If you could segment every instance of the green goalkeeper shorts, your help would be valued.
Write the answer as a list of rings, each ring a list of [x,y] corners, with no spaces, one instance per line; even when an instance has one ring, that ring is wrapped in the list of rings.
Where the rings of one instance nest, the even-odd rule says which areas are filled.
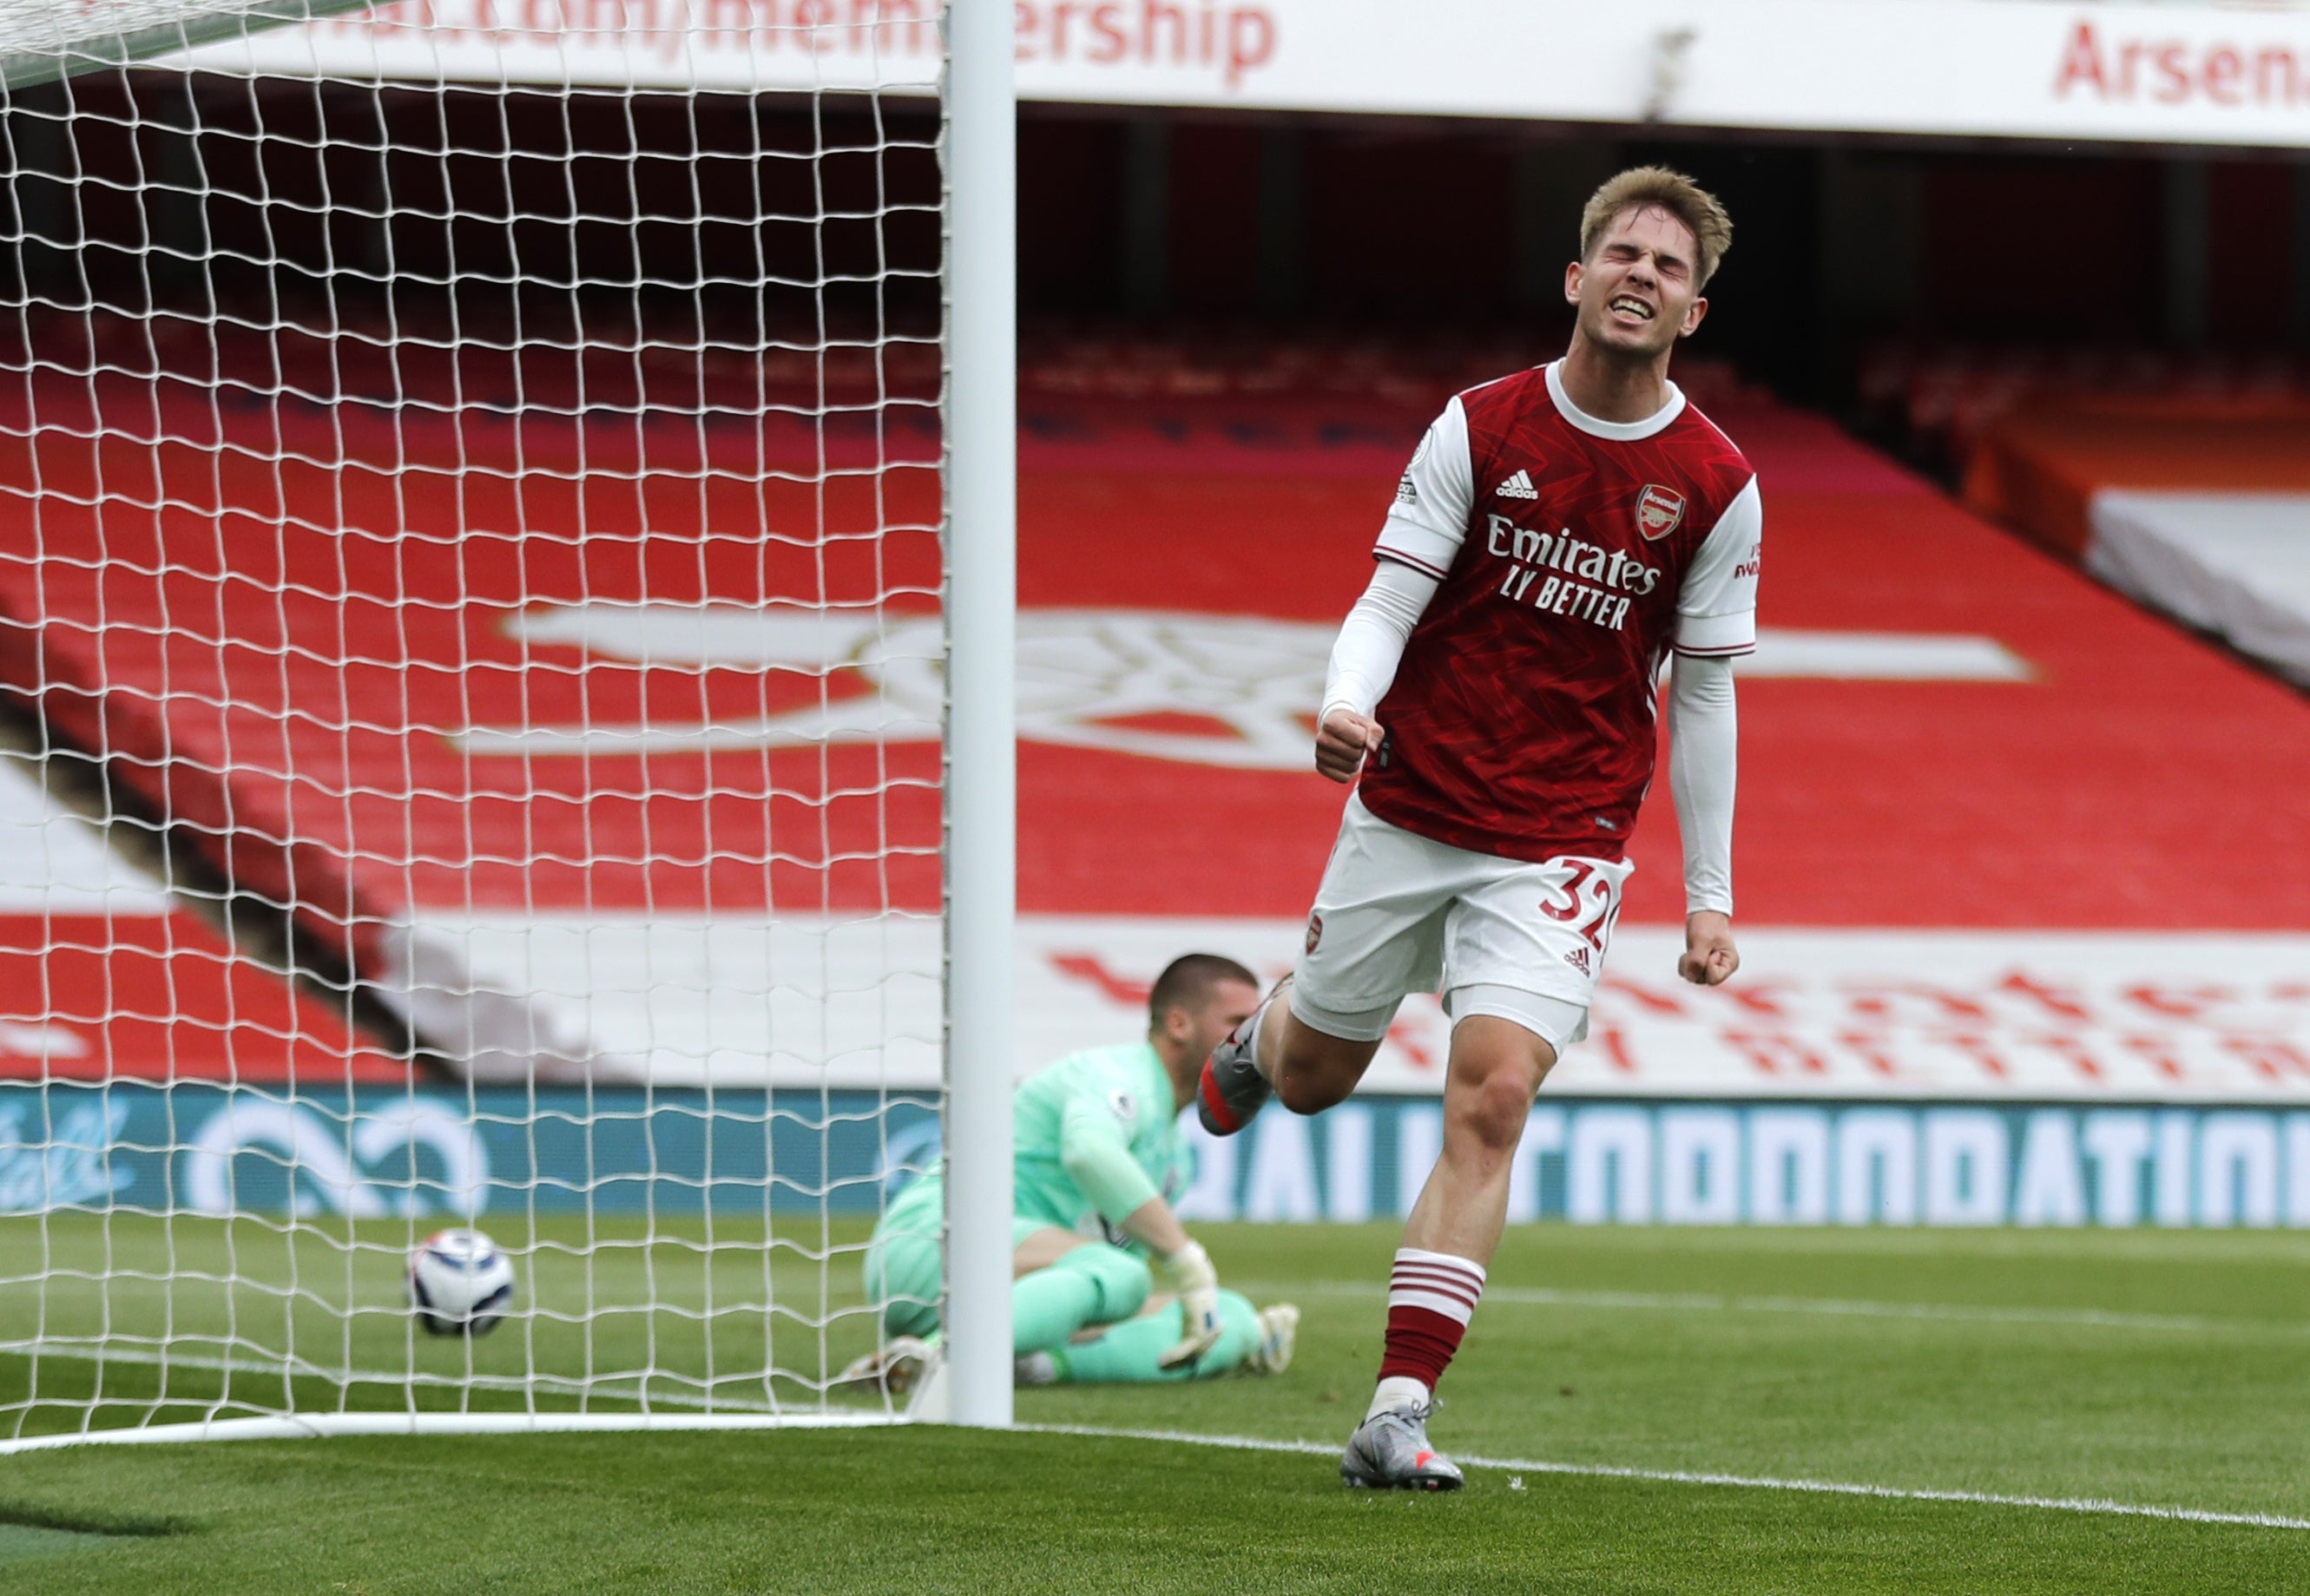
[[[943,1191],[942,1179],[934,1174],[916,1180],[894,1199],[878,1223],[864,1258],[864,1288],[870,1301],[881,1303],[885,1334],[925,1336],[938,1329],[942,1276]],[[1030,1236],[1049,1227],[1045,1221],[1014,1216],[1012,1237],[1014,1249]]]

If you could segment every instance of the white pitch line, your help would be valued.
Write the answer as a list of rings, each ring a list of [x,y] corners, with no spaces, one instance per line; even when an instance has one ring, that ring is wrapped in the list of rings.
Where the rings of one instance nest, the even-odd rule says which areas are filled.
[[[1484,1304],[1655,1311],[1735,1312],[2093,1327],[2167,1331],[2272,1333],[2288,1337],[2310,1336],[2310,1324],[2280,1321],[2132,1314],[2108,1310],[2007,1307],[1686,1293],[1668,1294],[1488,1287],[1482,1295]],[[1251,1292],[1290,1300],[1293,1294],[1384,1298],[1387,1287],[1379,1281],[1248,1282]],[[1245,1283],[1229,1282],[1241,1291]]]
[[[2111,1515],[2310,1531],[2310,1518],[2125,1503],[2104,1499],[2045,1497],[1987,1492],[1900,1488],[1871,1484],[1518,1459],[1504,1459],[1455,1454],[1455,1460],[1464,1467],[1496,1470],[1914,1501],[2002,1506],[2097,1515]],[[1337,1457],[1341,1448],[1335,1444],[1147,1429],[1046,1424],[1021,1424],[1017,1429],[1039,1433],[1148,1441],[1229,1449]]]
[[[534,1390],[558,1395],[589,1395],[615,1401],[659,1403],[712,1411],[725,1410],[750,1414],[774,1414],[793,1410],[734,1397],[706,1397],[654,1391],[647,1398],[630,1387],[641,1375],[607,1376],[603,1383],[588,1387],[569,1379],[547,1376],[531,1382],[506,1376],[476,1375],[469,1378],[417,1371],[408,1374],[326,1369],[302,1359],[266,1360],[132,1348],[103,1348],[17,1341],[0,1343],[0,1355],[117,1363],[318,1380],[343,1384],[406,1384],[429,1389],[476,1389],[499,1392]],[[608,1389],[620,1382],[630,1389]]]

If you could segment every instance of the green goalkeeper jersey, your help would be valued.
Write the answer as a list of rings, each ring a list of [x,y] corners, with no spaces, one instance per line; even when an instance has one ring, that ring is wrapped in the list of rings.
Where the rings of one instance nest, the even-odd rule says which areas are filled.
[[[1054,1062],[1020,1085],[1014,1098],[1015,1210],[1017,1216],[1125,1245],[1118,1222],[1155,1196],[1175,1199],[1192,1175],[1192,1162],[1167,1071],[1151,1045],[1142,1043],[1084,1050]]]

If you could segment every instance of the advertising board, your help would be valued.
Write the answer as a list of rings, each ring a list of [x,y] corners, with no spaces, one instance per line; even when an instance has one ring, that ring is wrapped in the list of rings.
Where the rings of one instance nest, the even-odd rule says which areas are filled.
[[[938,1157],[939,1123],[933,1099],[869,1093],[482,1089],[472,1094],[378,1089],[329,1102],[199,1083],[176,1086],[0,1086],[0,1215],[82,1210],[446,1220],[508,1213],[838,1214],[864,1217]],[[2095,1107],[2070,1105],[1594,1099],[1544,1100],[1533,1111],[1513,1169],[1509,1218],[1578,1223],[2310,1227],[2310,1112],[2246,1106]],[[1378,1094],[1307,1120],[1274,1110],[1237,1139],[1217,1141],[1191,1126],[1198,1172],[1177,1202],[1189,1219],[1354,1222],[1406,1212],[1441,1143],[1441,1109],[1433,1098]]]
[[[2310,13],[2288,6],[2100,6],[2035,0],[1633,0],[1607,7],[1548,0],[1055,0],[1016,3],[1018,91],[1031,100],[1521,118],[1561,122],[2290,147],[2310,143]],[[200,49],[190,60],[216,70],[404,81],[763,91],[934,88],[939,63],[935,0],[401,0],[370,11]]]

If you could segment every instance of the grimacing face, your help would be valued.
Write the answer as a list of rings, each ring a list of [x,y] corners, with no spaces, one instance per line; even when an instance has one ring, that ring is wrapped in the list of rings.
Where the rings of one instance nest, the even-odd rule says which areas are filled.
[[[1580,332],[1592,344],[1635,358],[1658,358],[1699,325],[1708,303],[1699,293],[1698,243],[1689,227],[1658,205],[1637,205],[1623,210],[1585,259],[1567,267],[1567,300],[1576,307]]]

